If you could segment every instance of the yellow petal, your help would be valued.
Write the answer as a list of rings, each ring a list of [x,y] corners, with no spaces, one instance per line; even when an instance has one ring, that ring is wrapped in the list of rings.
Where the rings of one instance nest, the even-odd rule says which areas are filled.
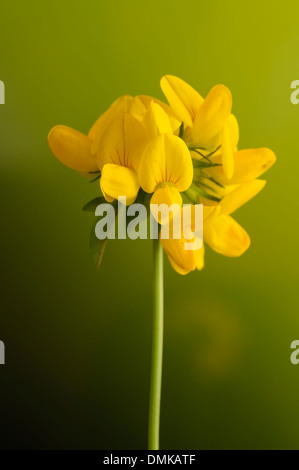
[[[140,186],[139,185],[137,174],[134,170],[127,168],[123,166],[112,164],[105,164],[103,167],[100,182],[101,189],[105,197],[108,202],[119,197],[124,196],[127,198],[127,205],[132,204],[135,200],[137,196]]]
[[[101,188],[101,191],[104,197],[107,202],[112,203],[115,199],[115,198],[110,196],[104,192],[103,188]],[[100,181],[100,186],[101,184],[101,179]]]
[[[174,113],[169,106],[157,99],[144,95],[133,97],[128,94],[117,99],[106,112],[102,114],[92,127],[89,133],[89,137],[93,141],[92,146],[92,153],[96,155],[101,138],[106,129],[117,116],[123,113],[129,114],[139,121],[142,121],[152,102],[154,102],[160,106],[165,112],[168,115],[171,126],[171,133],[180,127],[181,122],[175,117]]]
[[[95,157],[91,153],[91,140],[85,135],[69,127],[58,125],[51,130],[48,136],[48,144],[55,157],[70,168],[78,171],[84,173],[99,171]]]
[[[103,133],[107,127],[112,121],[116,116],[124,112],[128,112],[132,101],[134,97],[127,95],[120,97],[112,103],[112,104],[98,119],[91,128],[89,132],[89,136],[92,141],[93,139],[92,149],[92,153],[96,154],[97,149],[98,145]]]
[[[230,139],[230,135],[228,122],[226,122],[223,129],[222,140],[221,149],[222,161],[223,171],[225,175],[228,179],[231,179],[233,175],[234,171],[234,158],[231,140]]]
[[[251,199],[263,189],[266,183],[266,180],[253,180],[243,184],[238,187],[228,194],[221,200],[220,204],[222,212],[223,213],[228,215],[232,213]]]
[[[195,251],[194,253],[195,257],[195,261],[196,269],[201,270],[204,268],[204,245],[202,245],[201,249]]]
[[[148,100],[144,100],[139,97],[141,96],[138,96],[134,97],[126,111],[136,119],[141,122],[150,105],[152,98],[148,96]]]
[[[179,265],[171,255],[167,253],[168,259],[172,267],[178,274],[182,275],[186,275],[188,274],[195,269],[193,266],[193,262],[190,268],[187,262],[186,265],[182,267],[183,266]]]
[[[105,164],[110,163],[120,165],[135,169],[137,170],[144,146],[148,139],[144,128],[140,122],[130,115],[126,113],[119,113],[107,127],[103,133],[98,145],[97,152],[97,160],[100,170]]]
[[[171,107],[174,111],[177,117],[187,126],[192,127],[196,114],[203,102],[203,99],[200,94],[184,81],[176,76],[166,75],[162,77],[160,84],[162,89]]]
[[[204,228],[204,239],[214,251],[223,255],[231,257],[237,257],[243,254],[247,250],[250,245],[250,239],[247,233],[233,218],[228,215],[223,214],[215,218],[212,222],[205,225]]]
[[[225,124],[228,126],[228,131],[230,143],[231,148],[233,153],[237,151],[237,148],[239,140],[239,127],[238,122],[236,118],[233,114],[230,114]],[[221,139],[218,144],[219,145],[219,149],[214,152],[213,155],[216,156],[221,154],[222,152],[222,145]],[[192,158],[198,159],[202,158],[199,155],[192,151]],[[221,138],[223,136],[217,135],[216,140]],[[210,150],[207,152],[203,152],[207,154],[211,151]]]
[[[174,185],[164,184],[156,190],[153,195],[151,199],[150,204],[151,212],[153,216],[160,224],[164,224],[169,223],[170,219],[178,212],[179,212],[182,205],[182,199],[181,195]],[[154,207],[162,204],[166,204],[169,208],[175,204],[174,210],[178,205],[177,209],[170,213],[166,211],[161,214],[158,207]]]
[[[236,118],[233,114],[230,114],[227,121],[229,132],[230,139],[231,145],[232,150],[236,152],[237,148],[239,141],[239,127],[238,122]]]
[[[192,132],[187,143],[196,146],[207,148],[207,149],[212,145],[213,141],[222,130],[226,121],[230,114],[232,105],[232,98],[230,90],[223,85],[217,85],[211,89],[211,90],[200,107],[196,115]]]
[[[171,125],[170,120],[167,114],[160,105],[159,105],[153,101],[150,104],[149,108],[145,114],[142,123],[147,132],[149,139],[154,137],[162,133],[168,133],[172,134],[173,130]]]
[[[191,220],[185,220],[184,211],[190,209],[185,206],[181,209],[181,226],[180,230],[181,234],[180,238],[174,237],[174,229],[173,224],[170,224],[169,229],[169,238],[165,239],[162,239],[163,228],[162,228],[160,237],[162,245],[167,254],[172,267],[180,274],[185,275],[196,268],[200,270],[204,267],[204,248],[203,243],[200,249],[196,250],[190,250],[186,249],[186,244],[189,244],[191,240],[195,242],[194,232],[195,230],[195,206],[191,205]],[[186,232],[186,228],[190,229],[187,240],[185,236]]]
[[[180,274],[185,275],[194,270],[196,266],[194,252],[190,250],[185,250],[185,239],[173,239],[161,239],[160,241],[164,249],[173,268]]]
[[[203,205],[203,220],[204,226],[207,222],[208,224],[211,220],[219,215],[220,215],[221,210],[220,205],[208,206]]]
[[[151,102],[153,102],[157,104],[164,110],[168,117],[173,131],[177,130],[180,126],[181,125],[181,121],[175,116],[174,112],[168,105],[157,99],[146,95],[140,95],[134,99],[138,99],[141,103],[143,103],[144,108],[143,115],[139,114],[134,115],[133,113],[131,107],[130,111],[130,115],[131,113],[135,117],[141,121],[143,118],[145,113],[148,109],[150,106]]]
[[[270,168],[275,163],[276,159],[275,155],[269,148],[259,148],[257,149],[252,149],[242,150],[234,153],[235,168],[233,177],[229,180],[225,175],[222,167],[214,167],[205,169],[205,173],[209,176],[211,176],[223,185],[234,184],[241,184],[257,178]],[[221,156],[218,155],[210,159],[215,163],[221,163]]]
[[[193,167],[190,153],[183,140],[176,136],[169,134],[161,134],[149,141],[145,149],[140,163],[138,175],[141,187],[148,193],[152,193],[160,183],[169,182],[174,184],[178,191],[182,192],[188,189],[192,182],[193,174]]]

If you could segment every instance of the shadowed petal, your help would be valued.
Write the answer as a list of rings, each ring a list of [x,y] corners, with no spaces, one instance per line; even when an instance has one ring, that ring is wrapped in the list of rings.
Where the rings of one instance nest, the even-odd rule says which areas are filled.
[[[58,125],[51,130],[48,136],[48,143],[51,150],[57,159],[70,168],[83,173],[93,172],[98,170],[96,159],[91,153],[91,140],[85,135],[80,132],[66,126]]]

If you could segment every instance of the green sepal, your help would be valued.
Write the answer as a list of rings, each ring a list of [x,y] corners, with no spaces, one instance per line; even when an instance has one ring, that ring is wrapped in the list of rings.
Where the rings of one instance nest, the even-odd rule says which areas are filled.
[[[216,202],[220,202],[221,200],[221,198],[219,198],[208,193],[204,190],[202,188],[198,188],[199,196],[212,201]]]
[[[83,211],[94,212],[96,208],[99,204],[106,203],[106,201],[104,197],[102,196],[100,196],[93,199],[84,205],[82,209]]]
[[[199,182],[195,182],[195,184],[199,189],[203,189],[201,188],[203,187],[211,191],[214,191],[212,187],[205,183],[201,181]]]
[[[219,202],[222,200],[221,199],[217,197],[210,194],[199,186],[200,183],[197,183],[195,181],[187,191],[185,191],[185,194],[190,201],[194,204],[199,203],[199,199],[202,198],[208,199],[215,202]]]
[[[201,187],[203,186],[209,190],[211,191],[215,191],[210,186],[204,183],[200,182],[194,182],[192,186],[193,190],[197,192],[198,196],[201,197],[208,199],[215,202],[220,202],[221,200],[221,198],[214,196],[208,192],[204,189]]]
[[[98,222],[97,220],[94,224],[90,234],[90,239],[89,243],[91,255],[94,264],[97,270],[100,266],[103,258],[104,253],[108,240],[108,238],[107,238],[103,240],[99,240],[96,236],[95,231],[96,223]]]
[[[205,161],[201,160],[197,160],[193,159],[193,167],[196,168],[208,168],[221,166],[221,164]]]
[[[98,239],[96,236],[95,229],[96,225],[101,218],[102,217],[96,217],[96,220],[93,225],[91,230],[89,242],[90,249],[92,260],[97,270],[100,266],[102,261],[105,249],[106,249],[107,243],[109,239],[108,237],[102,240]],[[118,209],[117,202],[115,201],[111,204],[114,206],[115,212],[115,223],[117,218],[118,213]],[[104,203],[107,203],[104,198],[103,197]],[[96,199],[100,199],[100,198],[96,198]],[[96,200],[91,201],[92,202]],[[98,203],[96,206],[97,207]],[[114,227],[115,229],[115,224]]]
[[[212,177],[208,177],[208,178],[211,182],[224,189],[226,187],[223,185],[219,182],[213,178]]]

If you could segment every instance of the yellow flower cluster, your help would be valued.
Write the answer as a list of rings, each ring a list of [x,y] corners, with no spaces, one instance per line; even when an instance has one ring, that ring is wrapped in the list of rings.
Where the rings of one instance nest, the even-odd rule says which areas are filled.
[[[123,96],[116,100],[111,106],[96,122],[87,135],[61,125],[53,127],[48,138],[49,146],[56,157],[67,166],[87,176],[99,172],[101,190],[107,202],[112,202],[120,196],[125,196],[128,205],[133,204],[140,190],[151,194],[151,204],[178,204],[182,206],[184,202],[203,204],[204,242],[220,254],[233,257],[240,256],[250,246],[250,239],[247,233],[231,216],[233,212],[257,194],[265,186],[265,181],[258,179],[275,161],[275,155],[269,148],[238,150],[239,130],[237,120],[231,112],[232,98],[229,89],[222,85],[216,85],[208,94],[205,99],[189,85],[178,77],[166,75],[161,80],[161,87],[170,105],[148,96]],[[171,238],[161,242],[173,268],[181,274],[186,274],[195,269],[202,269],[204,262],[204,247],[196,251],[185,250],[185,241],[183,233],[181,239]],[[158,214],[152,214],[162,223]]]

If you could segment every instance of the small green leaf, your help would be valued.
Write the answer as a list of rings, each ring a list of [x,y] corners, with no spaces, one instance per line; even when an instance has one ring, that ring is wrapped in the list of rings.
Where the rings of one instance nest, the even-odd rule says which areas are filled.
[[[93,262],[97,270],[100,266],[108,240],[108,238],[107,238],[103,240],[99,240],[96,236],[95,231],[95,227],[98,220],[97,220],[95,224],[93,226],[90,235],[90,249]]]
[[[193,160],[193,167],[196,168],[202,168],[202,169],[214,167],[221,166],[221,164],[214,163],[212,162],[208,162],[201,160]]]
[[[201,198],[205,198],[211,200],[215,202],[219,202],[222,200],[221,199],[210,194],[201,187],[199,182],[194,182],[190,188],[186,191],[185,192],[186,196],[189,198],[191,202],[195,204],[198,203],[199,199]]]
[[[226,187],[219,182],[213,178],[212,177],[208,177],[209,180],[218,186],[222,188],[224,188]]]
[[[96,226],[101,217],[97,217],[93,225],[90,235],[90,239],[89,244],[90,246],[91,256],[95,266],[97,269],[100,267],[104,253],[109,237],[110,231],[107,235],[107,238],[101,240],[97,238],[95,231]],[[118,208],[117,201],[113,201],[112,205],[115,211],[115,216],[116,218],[113,225],[113,230],[117,229],[116,228],[115,223],[117,219],[118,215]],[[105,204],[106,202],[104,198],[95,198],[98,199],[104,199]],[[90,201],[92,202],[96,200]],[[111,229],[112,231],[112,226]]]
[[[95,212],[95,210],[98,205],[106,202],[105,198],[102,196],[101,196],[93,199],[83,206],[82,210],[85,211],[91,212]]]

